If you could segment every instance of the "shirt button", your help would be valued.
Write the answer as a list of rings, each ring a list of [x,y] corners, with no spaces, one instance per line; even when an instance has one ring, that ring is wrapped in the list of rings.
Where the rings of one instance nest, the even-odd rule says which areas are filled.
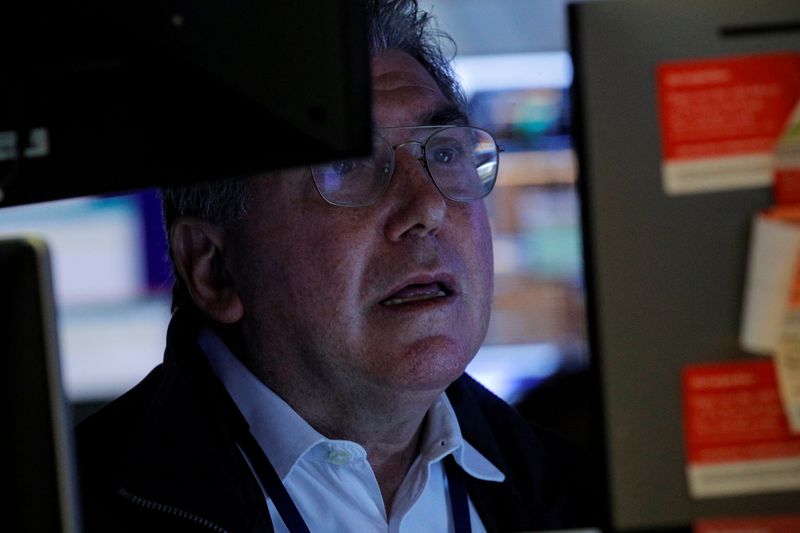
[[[328,461],[336,465],[343,465],[349,462],[351,458],[351,454],[347,451],[342,449],[334,449],[329,452],[328,457]]]

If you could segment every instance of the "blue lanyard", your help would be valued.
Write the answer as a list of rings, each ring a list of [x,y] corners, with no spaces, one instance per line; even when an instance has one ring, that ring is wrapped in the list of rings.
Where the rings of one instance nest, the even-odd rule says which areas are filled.
[[[450,495],[450,500],[453,517],[455,533],[469,533],[472,531],[471,527],[467,488],[466,488],[464,471],[456,462],[452,454],[444,459],[445,472],[448,480],[448,488]]]
[[[239,444],[253,467],[265,491],[275,506],[279,514],[291,533],[310,533],[309,529],[276,472],[253,435],[245,428],[240,435]],[[464,473],[451,454],[444,459],[444,465],[447,478],[454,524],[455,533],[471,533],[471,528],[467,490],[464,478]],[[275,531],[270,523],[270,530]]]

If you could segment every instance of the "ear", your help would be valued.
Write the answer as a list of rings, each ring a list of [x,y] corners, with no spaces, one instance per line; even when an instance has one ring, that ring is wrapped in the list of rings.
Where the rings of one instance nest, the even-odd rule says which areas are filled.
[[[243,316],[243,306],[226,265],[225,256],[225,234],[223,229],[216,225],[193,217],[181,217],[174,221],[170,230],[170,239],[173,257],[177,269],[197,307],[219,323],[235,323]]]

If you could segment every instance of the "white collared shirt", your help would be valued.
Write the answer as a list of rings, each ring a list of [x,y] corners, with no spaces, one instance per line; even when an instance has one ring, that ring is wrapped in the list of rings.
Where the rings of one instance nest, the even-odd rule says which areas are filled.
[[[457,419],[447,396],[443,393],[429,410],[419,453],[398,490],[390,517],[386,512],[379,486],[362,446],[350,441],[327,439],[315,430],[284,401],[248,370],[231,352],[213,331],[206,329],[199,335],[199,343],[210,363],[250,426],[250,430],[273,466],[311,532],[343,531],[408,533],[421,531],[453,532],[452,515],[442,459],[452,453],[456,461],[467,474],[483,480],[501,482],[506,476],[462,437]],[[270,514],[276,533],[289,532],[276,509],[265,493]],[[471,501],[469,502],[472,532],[486,531]]]

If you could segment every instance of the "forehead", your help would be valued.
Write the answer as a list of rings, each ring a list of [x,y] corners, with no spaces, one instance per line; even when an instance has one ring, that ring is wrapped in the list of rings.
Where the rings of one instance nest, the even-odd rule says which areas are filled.
[[[372,66],[373,119],[377,127],[385,127],[426,124],[440,110],[452,107],[433,78],[419,62],[406,53],[395,50],[390,50],[372,59]]]

